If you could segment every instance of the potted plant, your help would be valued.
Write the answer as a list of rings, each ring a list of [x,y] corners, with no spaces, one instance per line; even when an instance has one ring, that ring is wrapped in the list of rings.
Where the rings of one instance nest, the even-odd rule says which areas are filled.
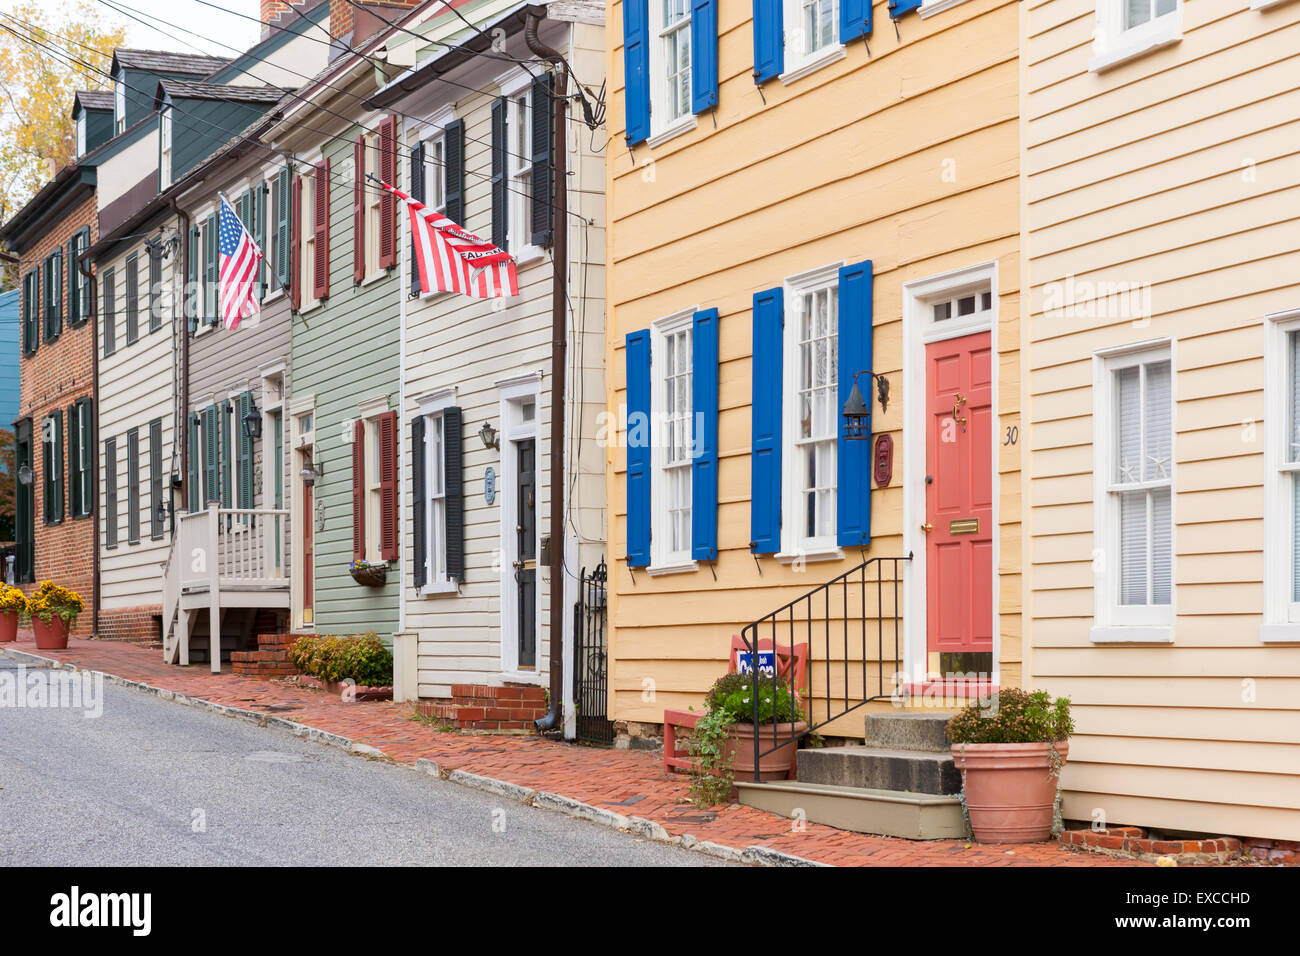
[[[994,699],[995,707],[972,705],[954,716],[946,725],[954,760],[963,780],[963,801],[975,839],[983,843],[1014,843],[1048,840],[1059,808],[1060,772],[1068,754],[1068,738],[1073,731],[1069,698],[1053,698],[1046,692],[1003,688]]]
[[[27,598],[19,588],[8,585],[0,585],[0,643],[12,642],[16,640],[20,615],[27,610],[28,605]]]
[[[697,722],[691,744],[693,782],[692,789],[698,803],[714,803],[731,794],[734,777],[754,780],[754,739],[758,734],[760,751],[777,748],[759,758],[759,779],[763,781],[787,779],[793,775],[799,738],[809,729],[796,695],[785,678],[760,675],[756,681],[752,673],[726,674],[717,680],[706,695],[707,713]],[[758,699],[758,724],[754,723],[754,696]]]
[[[51,581],[42,581],[35,595],[28,602],[37,648],[53,650],[67,648],[68,633],[75,625],[78,616],[84,609],[84,601],[76,592],[58,585]]]
[[[381,587],[385,585],[388,566],[387,562],[372,562],[364,560],[353,560],[349,567],[350,575],[356,582],[366,586],[375,587]]]

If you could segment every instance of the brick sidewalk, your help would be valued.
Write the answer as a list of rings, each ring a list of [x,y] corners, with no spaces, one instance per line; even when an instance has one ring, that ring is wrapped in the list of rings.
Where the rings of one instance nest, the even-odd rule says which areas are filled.
[[[736,804],[702,810],[689,803],[687,776],[667,773],[658,754],[598,749],[521,736],[474,736],[438,731],[411,718],[412,705],[387,702],[348,703],[322,692],[229,674],[214,675],[203,665],[184,668],[163,664],[160,651],[125,643],[72,639],[66,651],[37,651],[30,633],[20,633],[18,642],[0,646],[237,708],[275,715],[379,749],[398,763],[412,765],[421,758],[435,762],[443,772],[457,769],[543,791],[547,791],[628,816],[642,817],[662,825],[673,836],[687,835],[740,850],[756,844],[824,864],[863,866],[1006,866],[1010,865],[1093,866],[1143,865],[1068,849],[1055,842],[1023,845],[1007,848],[954,841],[920,842],[859,834],[814,824],[794,833],[788,819]]]

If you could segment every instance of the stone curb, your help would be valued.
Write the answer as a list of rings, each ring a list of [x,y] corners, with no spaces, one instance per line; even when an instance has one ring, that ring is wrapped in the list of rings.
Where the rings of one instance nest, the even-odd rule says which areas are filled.
[[[534,790],[509,782],[460,770],[451,770],[445,777],[449,782],[505,797],[540,809],[558,812],[599,825],[625,831],[646,839],[675,845],[731,862],[768,867],[790,867],[830,866],[759,845],[752,845],[742,850],[709,841],[700,841],[690,834],[674,837],[659,823],[640,817],[629,817],[558,794]],[[296,736],[368,757],[386,757],[383,751],[349,738],[277,716],[242,709],[200,698],[189,697],[168,689],[98,671],[90,670],[116,685],[139,690],[169,701],[248,721],[260,727],[286,730]],[[44,667],[77,671],[76,665],[9,648],[2,651]],[[443,776],[437,762],[419,757],[412,769],[433,776]]]

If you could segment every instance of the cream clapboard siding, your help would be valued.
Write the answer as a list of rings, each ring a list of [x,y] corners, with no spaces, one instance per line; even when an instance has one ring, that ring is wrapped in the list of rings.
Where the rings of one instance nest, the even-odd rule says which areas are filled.
[[[552,266],[548,255],[519,268],[520,294],[503,309],[458,295],[437,295],[407,302],[403,430],[404,500],[411,501],[411,422],[421,397],[452,386],[463,414],[466,577],[458,592],[419,596],[406,586],[406,632],[418,634],[418,680],[420,697],[448,697],[453,683],[497,684],[502,682],[502,575],[513,571],[500,561],[504,437],[501,451],[485,448],[477,434],[485,422],[502,432],[498,381],[533,372],[542,372],[539,388],[537,452],[537,522],[542,535],[549,533],[550,477]],[[573,480],[565,537],[577,539],[576,566],[566,558],[566,577],[574,578],[583,566],[594,568],[604,555],[604,458],[595,438],[605,405],[604,360],[604,172],[601,156],[592,149],[605,135],[569,124],[570,211],[594,223],[590,227],[569,216],[569,360],[566,468]],[[454,103],[456,116],[465,122],[466,228],[484,237],[491,235],[490,154],[493,83],[457,79],[491,93],[468,93]],[[604,66],[603,27],[589,23],[571,23],[572,37],[562,48],[577,77],[597,90]],[[549,573],[539,560],[537,678],[545,683],[549,656]],[[413,567],[411,507],[403,507],[405,572],[409,584]],[[496,471],[496,499],[490,506],[484,498],[486,468]],[[409,233],[404,225],[402,275],[409,276]],[[577,579],[565,581],[571,596]]]
[[[760,570],[750,552],[751,296],[797,273],[835,262],[874,261],[874,364],[894,385],[888,412],[873,415],[873,429],[892,434],[895,444],[894,478],[888,488],[873,491],[871,557],[902,554],[902,285],[911,281],[988,261],[997,262],[997,424],[1019,424],[1018,18],[1016,4],[998,0],[969,0],[929,18],[907,17],[897,39],[884,2],[875,3],[869,58],[861,40],[849,44],[845,58],[787,85],[777,80],[755,89],[750,4],[719,5],[720,93],[716,115],[700,115],[696,129],[630,156],[624,142],[622,5],[611,6],[609,194],[611,204],[609,402],[614,412],[626,403],[625,335],[687,307],[720,309],[719,561],[692,572],[655,577],[626,569],[626,452],[621,446],[607,451],[611,524],[611,698],[614,719],[660,722],[665,708],[698,707],[708,686],[724,671],[732,636],[748,623],[861,562],[855,550],[837,562],[808,563],[803,573],[763,556]],[[1020,683],[1020,446],[999,450],[997,604],[1001,678],[1005,686]],[[827,727],[830,734],[861,736],[860,716]]]
[[[150,332],[148,252],[140,239],[129,239],[96,263],[100,357],[95,410],[98,420],[97,519],[100,523],[102,609],[109,610],[162,604],[162,568],[170,547],[170,523],[165,524],[162,538],[151,539],[150,516],[149,425],[157,418],[162,422],[161,454],[164,502],[169,492],[169,475],[180,470],[179,449],[173,459],[173,431],[179,322],[179,297],[175,297],[176,311],[164,296],[162,327]],[[128,543],[128,505],[127,434],[131,428],[139,429],[139,543]],[[116,438],[118,546],[106,546],[105,441]],[[126,258],[133,253],[138,254],[139,338],[129,345],[126,339]],[[115,277],[115,352],[104,355],[103,275],[111,267]],[[162,260],[163,285],[174,284],[173,270],[180,267],[179,253]],[[157,236],[159,227],[175,231],[177,219],[170,217],[153,223],[148,231]]]
[[[1263,316],[1300,307],[1300,168],[1295,150],[1300,121],[1300,5],[1292,3],[1257,13],[1246,0],[1203,0],[1183,6],[1183,40],[1099,75],[1089,72],[1095,8],[1090,0],[1035,0],[1027,6],[1025,148],[1027,260],[1032,289],[1027,323],[1030,567],[1027,589],[1032,683],[1073,699],[1078,729],[1064,775],[1066,817],[1087,820],[1100,811],[1110,823],[1300,839],[1300,646],[1261,644],[1262,573],[1266,563],[1286,559],[1264,553],[1264,431],[1284,409],[1265,407]],[[1174,641],[1171,645],[1095,646],[1089,640],[1094,610],[1093,554],[1107,549],[1093,531],[1093,352],[1100,348],[1160,338],[1172,340],[1174,379]],[[1150,284],[1150,324],[1045,312],[1046,297],[1072,277],[1076,281],[1127,281]]]

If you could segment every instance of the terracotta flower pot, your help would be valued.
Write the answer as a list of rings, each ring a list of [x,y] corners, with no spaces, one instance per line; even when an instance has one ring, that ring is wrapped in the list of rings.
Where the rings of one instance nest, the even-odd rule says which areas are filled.
[[[765,781],[789,779],[793,777],[797,753],[797,737],[809,727],[803,720],[793,723],[783,723],[776,725],[776,742],[787,741],[772,753],[761,756],[759,762],[760,780]],[[751,723],[736,723],[731,726],[724,745],[725,753],[730,757],[733,778],[738,781],[752,781],[754,777],[754,745],[755,725]],[[773,724],[758,725],[760,740],[759,744],[760,752],[770,749],[773,745]]]
[[[66,621],[56,615],[48,624],[39,618],[33,615],[32,622],[36,645],[37,649],[55,650],[66,649],[68,642],[68,626]]]
[[[17,612],[11,611],[0,612],[0,643],[12,642],[16,641],[18,625],[18,616]]]
[[[991,744],[954,744],[951,749],[958,771],[965,770],[965,796],[974,838],[980,843],[1016,843],[1046,841],[1050,836],[1058,779],[1051,774],[1051,751],[1053,743],[995,743]],[[1068,754],[1068,740],[1054,744],[1063,766]]]

